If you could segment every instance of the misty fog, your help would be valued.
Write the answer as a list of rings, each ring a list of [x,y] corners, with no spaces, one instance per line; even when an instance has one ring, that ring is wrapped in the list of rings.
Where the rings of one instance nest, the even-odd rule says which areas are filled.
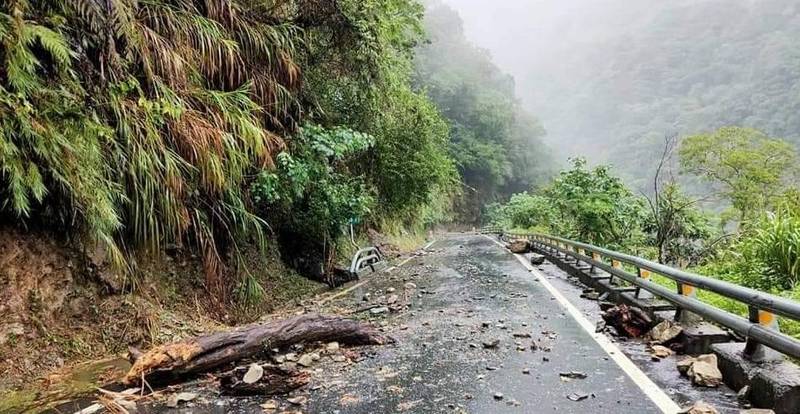
[[[797,98],[800,94],[800,52],[796,40],[800,34],[800,6],[793,0],[682,0],[665,2],[660,0],[494,0],[443,0],[462,16],[466,37],[479,47],[487,49],[498,67],[514,77],[517,95],[525,109],[540,120],[548,134],[543,138],[562,158],[584,155],[592,162],[610,162],[629,177],[646,168],[656,156],[658,145],[665,134],[690,134],[708,131],[727,125],[753,127],[797,143],[800,136],[800,109]]]

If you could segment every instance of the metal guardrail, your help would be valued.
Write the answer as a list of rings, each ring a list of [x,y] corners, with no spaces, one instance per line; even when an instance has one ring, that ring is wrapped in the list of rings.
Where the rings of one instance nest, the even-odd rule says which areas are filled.
[[[487,233],[498,233],[511,238],[525,238],[539,248],[574,259],[577,265],[582,262],[590,266],[590,273],[600,269],[631,284],[671,303],[678,308],[676,319],[682,311],[691,312],[718,324],[746,337],[745,355],[756,361],[765,357],[763,345],[795,358],[800,358],[800,341],[779,331],[776,314],[792,320],[800,320],[800,303],[770,294],[723,281],[680,270],[644,259],[595,246],[562,238],[540,234],[507,233],[495,228],[487,228]],[[744,318],[715,307],[696,299],[697,288],[706,290],[748,305],[749,318]],[[661,275],[675,282],[677,286],[677,293],[650,280],[653,274]],[[637,274],[627,272],[622,268],[623,263],[637,269]],[[605,260],[610,260],[610,266]]]
[[[376,264],[384,260],[384,256],[377,247],[371,246],[369,247],[363,248],[357,251],[353,257],[351,263],[349,270],[351,274],[356,275],[361,271],[368,267],[374,272]]]

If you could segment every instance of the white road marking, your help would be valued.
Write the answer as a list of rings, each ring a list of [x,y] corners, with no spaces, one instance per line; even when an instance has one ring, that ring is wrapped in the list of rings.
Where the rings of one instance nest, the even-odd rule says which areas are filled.
[[[680,412],[680,407],[608,338],[604,334],[595,332],[595,326],[559,291],[547,280],[545,275],[532,266],[523,255],[514,255],[523,266],[528,269],[537,277],[539,281],[550,293],[570,314],[578,323],[610,357],[653,402],[664,414],[674,414]],[[505,246],[491,237],[483,235],[494,242],[505,250]]]
[[[409,261],[418,256],[410,256],[398,264],[387,269],[386,272],[389,273],[405,264]],[[424,246],[423,251],[427,249],[439,240],[433,240]]]
[[[330,301],[348,293],[357,288],[369,282],[371,278],[361,281],[358,283],[332,295],[322,299],[316,303],[317,306],[321,306]]]
[[[398,264],[386,270],[387,273],[391,273],[394,270],[402,266],[416,256],[412,256],[407,258]]]

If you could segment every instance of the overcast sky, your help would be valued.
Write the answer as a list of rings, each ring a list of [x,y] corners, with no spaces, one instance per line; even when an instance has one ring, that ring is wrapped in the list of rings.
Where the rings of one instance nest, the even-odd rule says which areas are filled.
[[[539,109],[533,97],[536,88],[550,76],[559,76],[564,57],[573,51],[577,53],[589,42],[601,39],[611,32],[618,33],[621,25],[632,20],[645,18],[653,9],[651,0],[441,0],[458,11],[464,21],[465,34],[475,44],[490,51],[496,64],[516,78],[519,96],[535,110]],[[669,0],[675,2],[685,0]]]

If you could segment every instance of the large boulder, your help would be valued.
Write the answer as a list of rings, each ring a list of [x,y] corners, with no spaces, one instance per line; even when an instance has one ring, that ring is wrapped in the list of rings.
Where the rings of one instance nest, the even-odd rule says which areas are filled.
[[[689,377],[693,384],[705,387],[719,387],[723,382],[722,374],[718,368],[717,362],[717,356],[714,354],[707,354],[693,358],[689,357],[678,362],[677,368],[681,374]]]
[[[529,252],[531,247],[531,243],[526,240],[515,240],[508,243],[506,247],[513,253],[518,254],[523,254]]]
[[[668,320],[664,320],[652,328],[648,334],[648,340],[654,343],[662,345],[670,343],[673,341],[682,333],[683,329],[680,325]]]

